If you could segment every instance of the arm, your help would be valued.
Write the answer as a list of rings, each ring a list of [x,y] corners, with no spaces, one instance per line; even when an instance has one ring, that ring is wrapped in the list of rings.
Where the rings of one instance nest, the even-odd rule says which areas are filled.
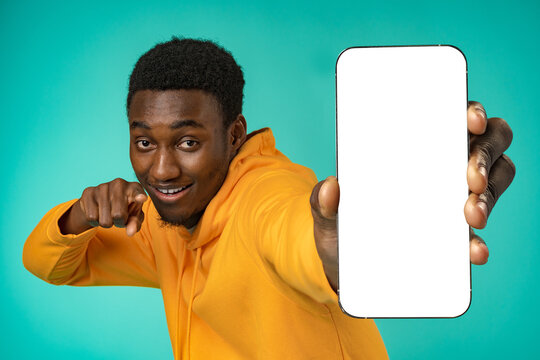
[[[65,223],[69,222],[78,223],[69,217],[82,200],[74,200],[59,205],[48,212],[32,232],[25,243],[23,251],[23,262],[26,268],[35,275],[50,283],[58,285],[64,284],[84,286],[99,285],[125,285],[155,287],[159,287],[153,252],[149,240],[147,225],[140,216],[141,223],[137,224],[133,222],[127,227],[135,232],[138,228],[142,229],[131,237],[126,234],[126,230],[116,227],[93,227],[88,225],[79,230],[73,229],[66,230]],[[148,201],[137,210],[142,214],[150,206]]]
[[[313,230],[313,220],[310,204],[310,195],[316,180],[312,172],[310,177],[302,176],[287,170],[270,170],[252,184],[242,201],[242,206],[237,220],[243,224],[242,231],[249,242],[247,246],[251,248],[254,243],[256,256],[262,260],[265,270],[275,274],[272,278],[309,297],[320,303],[337,303],[337,296],[328,283],[322,264],[316,249]]]

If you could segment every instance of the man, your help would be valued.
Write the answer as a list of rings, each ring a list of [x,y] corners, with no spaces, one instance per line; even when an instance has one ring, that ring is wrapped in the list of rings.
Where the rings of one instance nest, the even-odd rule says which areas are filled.
[[[130,159],[139,183],[130,183],[120,179],[85,189],[80,199],[61,204],[48,212],[25,243],[23,259],[28,270],[50,283],[76,285],[128,285],[161,288],[164,300],[167,320],[175,359],[329,359],[333,358],[368,359],[387,358],[385,348],[373,321],[353,319],[341,313],[335,292],[337,280],[336,214],[339,200],[339,188],[335,176],[318,183],[312,171],[291,162],[276,149],[271,130],[266,128],[246,135],[246,121],[242,115],[243,75],[230,53],[210,42],[174,39],[156,46],[140,58],[131,74],[127,104],[130,134]],[[515,170],[510,160],[502,153],[511,143],[512,131],[502,119],[488,119],[479,103],[470,103],[468,121],[472,137],[468,178],[471,194],[465,206],[465,217],[473,227],[482,228],[498,197],[511,182]],[[486,263],[489,252],[482,240],[472,234],[471,257],[473,263]]]

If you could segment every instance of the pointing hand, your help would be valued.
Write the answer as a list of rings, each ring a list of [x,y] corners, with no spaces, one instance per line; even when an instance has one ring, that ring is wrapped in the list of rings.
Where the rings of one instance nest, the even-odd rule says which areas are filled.
[[[142,204],[146,201],[147,197],[141,185],[136,182],[128,182],[122,179],[118,178],[113,181],[101,184],[95,187],[89,187],[84,190],[80,199],[60,218],[59,223],[61,232],[65,234],[79,234],[93,227],[100,226],[106,228],[114,226],[122,228],[125,227],[128,236],[132,236],[139,231],[144,218],[144,214],[142,210]]]

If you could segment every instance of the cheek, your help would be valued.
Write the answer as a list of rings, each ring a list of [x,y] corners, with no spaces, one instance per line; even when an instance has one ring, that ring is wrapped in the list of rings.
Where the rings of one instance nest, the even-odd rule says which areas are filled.
[[[185,164],[184,170],[185,168],[186,175],[190,175],[197,178],[199,182],[207,184],[212,184],[219,181],[220,174],[224,173],[223,168],[223,162],[218,159],[199,159],[199,161],[191,161]]]
[[[228,169],[228,163],[226,159],[221,156],[217,156],[214,154],[205,154],[205,156],[195,157],[184,162],[184,168],[186,173],[197,179],[198,183],[203,187],[202,191],[215,194],[223,182]]]
[[[212,197],[219,191],[223,184],[226,178],[228,171],[228,164],[225,159],[224,159],[217,163],[215,167],[211,168],[208,174],[208,178],[210,179],[212,186],[213,190],[212,191]]]
[[[130,159],[132,167],[138,179],[139,178],[146,173],[148,168],[148,163],[152,161],[148,157],[142,156],[130,148]]]

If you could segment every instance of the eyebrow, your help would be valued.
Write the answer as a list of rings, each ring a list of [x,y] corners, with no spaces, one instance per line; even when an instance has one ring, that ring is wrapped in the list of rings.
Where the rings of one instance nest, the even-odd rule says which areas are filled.
[[[200,123],[194,120],[190,119],[185,119],[187,120],[177,120],[172,123],[169,127],[171,129],[175,130],[183,127],[187,127],[204,128],[204,126]],[[130,126],[131,129],[140,128],[146,129],[150,130],[151,128],[146,122],[142,121],[133,121]]]
[[[170,126],[171,129],[176,129],[184,127],[191,127],[200,128],[204,128],[204,126],[200,123],[194,120],[188,119],[186,120],[178,120],[172,123]]]

